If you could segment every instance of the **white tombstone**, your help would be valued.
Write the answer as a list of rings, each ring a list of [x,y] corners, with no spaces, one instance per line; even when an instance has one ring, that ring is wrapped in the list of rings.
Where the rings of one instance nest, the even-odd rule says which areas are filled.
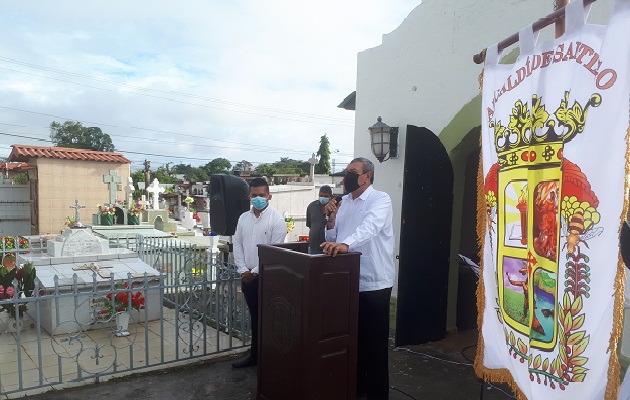
[[[164,192],[166,190],[165,189],[159,186],[159,182],[157,178],[154,178],[153,182],[151,184],[147,190],[150,193],[152,197],[152,208],[155,210],[159,209],[158,205],[159,199],[159,194]]]
[[[132,177],[129,177],[127,186],[125,186],[125,193],[126,197],[125,197],[127,205],[128,208],[132,208],[133,204],[133,193],[135,190]]]
[[[146,195],[142,194],[144,195],[141,195],[141,201],[140,201],[142,205],[146,207],[147,206]]]

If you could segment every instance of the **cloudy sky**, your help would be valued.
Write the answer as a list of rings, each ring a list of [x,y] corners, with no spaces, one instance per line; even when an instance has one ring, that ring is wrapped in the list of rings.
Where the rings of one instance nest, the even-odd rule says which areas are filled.
[[[49,126],[52,121],[80,120],[85,126],[97,126],[110,135],[117,149],[133,161],[131,169],[139,169],[147,158],[154,168],[168,162],[202,165],[217,157],[224,157],[234,162],[245,160],[255,163],[273,162],[285,157],[305,160],[317,150],[320,137],[328,133],[337,169],[351,159],[353,150],[354,112],[338,109],[337,105],[355,89],[357,52],[380,45],[382,35],[395,29],[421,0],[323,0],[313,3],[285,0],[109,1],[105,2],[43,1],[4,2],[0,20],[0,157],[9,156],[11,144],[51,145]]]

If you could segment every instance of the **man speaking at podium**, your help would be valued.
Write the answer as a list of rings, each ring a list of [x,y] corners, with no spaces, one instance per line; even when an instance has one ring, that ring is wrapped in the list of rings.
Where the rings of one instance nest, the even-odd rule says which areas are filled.
[[[277,212],[269,207],[269,201],[272,197],[269,192],[268,182],[263,178],[255,178],[250,181],[250,199],[252,206],[251,210],[242,214],[239,218],[234,236],[234,253],[235,263],[241,276],[241,289],[249,309],[252,335],[250,355],[241,361],[231,365],[235,368],[243,368],[257,365],[258,331],[258,279],[259,261],[257,244],[283,243],[287,232],[287,226],[283,217]]]
[[[395,274],[395,268],[393,260],[394,240],[392,224],[392,204],[388,193],[375,190],[372,186],[374,179],[374,164],[366,158],[356,158],[347,166],[344,181],[344,188],[349,194],[343,198],[343,204],[338,208],[332,200],[326,206],[326,211],[330,213],[327,224],[326,241],[321,246],[324,253],[334,256],[351,251],[361,252],[360,263],[358,333],[357,388],[357,397],[372,400],[389,399],[388,354],[389,324],[389,302]]]

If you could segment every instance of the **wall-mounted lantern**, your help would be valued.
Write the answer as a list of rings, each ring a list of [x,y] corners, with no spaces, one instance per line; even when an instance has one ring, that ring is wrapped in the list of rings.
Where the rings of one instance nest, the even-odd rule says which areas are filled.
[[[371,141],[371,148],[373,153],[380,163],[391,158],[398,158],[398,127],[390,127],[382,122],[381,116],[379,116],[376,124],[369,128],[368,129],[370,133]]]

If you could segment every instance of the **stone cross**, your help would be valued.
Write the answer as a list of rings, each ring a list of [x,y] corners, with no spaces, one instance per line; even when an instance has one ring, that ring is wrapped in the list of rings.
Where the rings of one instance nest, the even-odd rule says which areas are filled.
[[[159,182],[157,178],[154,178],[153,182],[151,184],[147,190],[151,195],[152,197],[152,204],[153,202],[152,208],[156,210],[158,209],[159,194],[164,192],[166,190],[165,189],[159,186]]]
[[[103,182],[109,184],[109,204],[116,204],[117,184],[122,182],[122,177],[118,175],[117,170],[110,170],[108,175],[103,175]]]
[[[85,207],[84,205],[79,205],[79,204],[78,200],[75,200],[75,204],[69,207],[75,209],[75,220],[74,227],[80,228],[85,226],[80,222],[80,214],[79,210],[82,208],[86,208]]]
[[[94,264],[94,262],[93,262],[89,264],[84,264],[83,266],[77,267],[75,267],[71,268],[75,271],[84,270],[91,271],[98,274],[103,278],[108,278],[110,277],[110,273],[105,271],[101,271],[101,269],[105,269],[114,268],[111,266],[98,266]]]
[[[315,155],[315,153],[312,153],[312,157],[307,161],[310,163],[310,178],[311,182],[314,182],[314,174],[315,166],[318,162],[318,160]]]
[[[125,190],[127,206],[128,208],[132,208],[133,206],[133,193],[135,190],[132,177],[128,177],[128,185],[124,188]]]

